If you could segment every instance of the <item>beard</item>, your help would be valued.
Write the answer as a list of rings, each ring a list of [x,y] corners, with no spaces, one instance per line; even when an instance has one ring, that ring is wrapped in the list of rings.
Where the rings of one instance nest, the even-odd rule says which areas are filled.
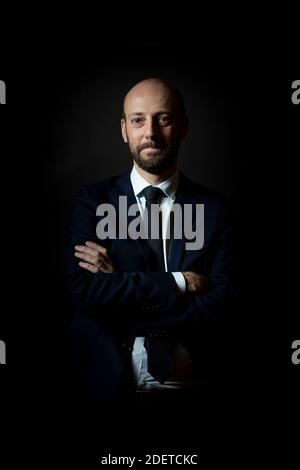
[[[140,168],[152,174],[159,174],[170,167],[176,161],[180,145],[180,141],[179,141],[171,145],[168,145],[163,142],[156,142],[148,143],[138,146],[134,148],[129,144],[130,150],[134,160]],[[145,148],[147,150],[143,152],[144,156],[143,157],[142,152]]]

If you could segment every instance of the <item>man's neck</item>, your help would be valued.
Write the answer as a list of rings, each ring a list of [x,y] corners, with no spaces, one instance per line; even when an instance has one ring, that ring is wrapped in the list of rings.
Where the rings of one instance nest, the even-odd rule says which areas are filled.
[[[175,163],[170,167],[159,174],[153,174],[146,171],[141,168],[134,161],[134,166],[137,172],[146,180],[152,185],[155,186],[166,180],[172,176],[177,170],[177,163]]]

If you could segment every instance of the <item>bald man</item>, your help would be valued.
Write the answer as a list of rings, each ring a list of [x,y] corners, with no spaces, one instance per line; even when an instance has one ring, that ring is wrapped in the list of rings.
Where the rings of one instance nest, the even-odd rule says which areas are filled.
[[[74,377],[74,391],[91,400],[117,402],[132,399],[138,406],[176,403],[192,394],[196,396],[200,385],[207,377],[210,355],[214,346],[209,340],[213,324],[224,321],[232,308],[236,297],[233,281],[233,252],[230,213],[226,199],[201,185],[188,180],[178,169],[178,154],[182,140],[188,135],[188,120],[182,95],[171,83],[153,77],[136,84],[125,96],[121,128],[123,140],[129,147],[133,162],[132,169],[127,173],[81,189],[74,199],[69,241],[68,264],[69,287],[77,310],[71,324],[70,337]],[[202,240],[198,244],[186,243],[189,232]]]

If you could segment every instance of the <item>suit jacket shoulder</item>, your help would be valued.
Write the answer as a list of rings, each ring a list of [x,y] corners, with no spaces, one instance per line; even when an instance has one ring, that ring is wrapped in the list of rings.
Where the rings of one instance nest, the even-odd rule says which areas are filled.
[[[77,195],[84,196],[93,205],[98,205],[100,201],[105,201],[109,199],[112,192],[115,187],[116,187],[117,183],[120,179],[128,177],[128,183],[129,181],[129,173],[122,175],[114,175],[101,181],[95,183],[83,185],[82,186],[77,194]]]

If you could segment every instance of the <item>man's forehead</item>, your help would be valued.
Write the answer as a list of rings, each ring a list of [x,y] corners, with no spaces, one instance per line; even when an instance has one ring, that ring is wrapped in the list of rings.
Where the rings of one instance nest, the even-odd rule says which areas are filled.
[[[125,100],[125,110],[127,113],[138,112],[145,112],[168,111],[173,110],[174,100],[170,93],[167,89],[163,90],[164,89],[159,90],[145,90],[132,93],[128,94]]]

